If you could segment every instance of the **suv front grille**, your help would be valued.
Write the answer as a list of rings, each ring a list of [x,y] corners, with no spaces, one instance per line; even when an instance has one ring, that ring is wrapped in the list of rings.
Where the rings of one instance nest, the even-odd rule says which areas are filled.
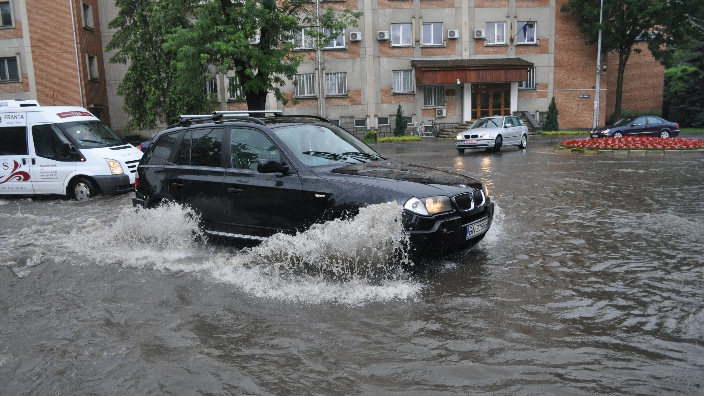
[[[462,211],[468,211],[472,210],[476,207],[481,206],[485,204],[485,195],[481,189],[475,189],[473,192],[460,194],[452,197],[452,199],[455,203],[458,209]]]

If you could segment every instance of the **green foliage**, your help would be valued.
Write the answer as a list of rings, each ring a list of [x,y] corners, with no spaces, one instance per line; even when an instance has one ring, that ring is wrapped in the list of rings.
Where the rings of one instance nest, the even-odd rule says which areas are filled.
[[[368,139],[374,140],[376,135],[373,131],[369,131],[365,134],[364,139],[365,140],[370,140]]]
[[[696,56],[688,61],[694,69],[686,74],[688,81],[682,93],[684,101],[679,107],[680,114],[678,114],[678,119],[686,120],[688,125],[698,128],[704,127],[704,40],[696,46]]]
[[[407,123],[405,119],[403,117],[403,110],[400,104],[399,104],[397,109],[396,116],[395,126],[394,131],[394,135],[397,136],[403,136],[407,127]]]
[[[111,61],[129,65],[129,70],[117,93],[125,97],[124,109],[131,117],[129,128],[154,128],[159,121],[171,121],[180,114],[187,113],[197,114],[213,110],[217,105],[215,96],[208,97],[204,89],[207,81],[217,73],[231,73],[236,76],[230,89],[241,88],[250,110],[264,110],[268,91],[284,104],[288,102],[280,90],[296,73],[304,55],[292,53],[295,33],[303,30],[321,46],[328,38],[326,31],[335,36],[347,26],[356,26],[361,13],[348,10],[338,11],[329,8],[321,13],[317,24],[313,4],[302,0],[272,0],[250,1],[228,0],[115,0],[120,10],[118,17],[108,25],[118,30],[106,50],[119,50]],[[254,38],[259,39],[257,44],[251,44]]]
[[[558,116],[558,111],[556,103],[555,97],[553,96],[548,108],[548,111],[546,116],[546,120],[542,126],[542,129],[546,131],[559,131]]]
[[[391,142],[407,142],[422,141],[422,138],[418,136],[390,136],[388,137],[383,137],[378,139],[379,144],[380,143]]]
[[[550,136],[571,135],[589,135],[591,132],[591,130],[572,130],[552,131],[548,131],[544,130],[537,133],[540,135]]]

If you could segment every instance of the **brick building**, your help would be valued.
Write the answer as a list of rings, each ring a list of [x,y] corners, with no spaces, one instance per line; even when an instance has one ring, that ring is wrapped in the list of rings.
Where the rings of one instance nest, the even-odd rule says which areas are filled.
[[[96,0],[0,0],[1,21],[0,30],[0,99],[35,99],[43,106],[58,105],[84,106],[109,125],[110,119],[104,75],[105,71]]]
[[[322,8],[348,9],[364,12],[357,27],[351,27],[320,49],[315,48],[302,31],[294,44],[306,57],[296,77],[298,85],[289,84],[284,88],[285,96],[299,100],[298,105],[276,103],[272,94],[267,108],[282,109],[285,114],[318,114],[348,127],[363,130],[393,128],[397,108],[400,103],[410,125],[420,122],[463,123],[485,115],[526,112],[542,122],[553,95],[558,103],[560,128],[590,128],[592,124],[597,46],[586,46],[575,19],[559,12],[563,0],[331,0],[322,2]],[[101,54],[114,33],[106,26],[118,13],[113,0],[67,0],[60,2],[44,0],[0,0],[4,21],[0,28],[0,59],[22,72],[0,82],[0,98],[37,99],[42,105],[59,104],[82,105],[98,113],[118,132],[129,120],[122,110],[122,98],[115,94],[126,66],[106,63],[112,54]],[[643,44],[643,53],[631,55],[624,80],[623,108],[661,112],[664,68],[652,58]],[[616,56],[604,57],[602,61],[610,67],[601,82],[600,124],[614,108],[616,80]],[[222,109],[246,109],[246,103],[236,100],[237,94],[227,90],[227,75],[218,75],[206,88],[219,94]],[[11,23],[5,23],[5,8],[11,9]]]

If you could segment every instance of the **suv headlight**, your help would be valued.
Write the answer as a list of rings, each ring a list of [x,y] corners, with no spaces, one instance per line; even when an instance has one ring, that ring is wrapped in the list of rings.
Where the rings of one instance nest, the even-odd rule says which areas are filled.
[[[110,159],[105,159],[105,160],[108,164],[113,175],[118,174],[122,174],[124,173],[120,163],[118,161]]]
[[[436,197],[416,198],[411,198],[404,204],[404,208],[414,213],[426,216],[429,215],[434,215],[439,213],[448,212],[453,210],[450,198],[446,196],[434,196]]]

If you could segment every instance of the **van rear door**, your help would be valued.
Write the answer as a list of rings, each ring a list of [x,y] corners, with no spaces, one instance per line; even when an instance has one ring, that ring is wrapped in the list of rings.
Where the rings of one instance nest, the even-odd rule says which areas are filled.
[[[0,114],[0,194],[33,194],[34,192],[31,180],[30,171],[27,130],[26,113],[23,112],[19,113],[4,113]]]

